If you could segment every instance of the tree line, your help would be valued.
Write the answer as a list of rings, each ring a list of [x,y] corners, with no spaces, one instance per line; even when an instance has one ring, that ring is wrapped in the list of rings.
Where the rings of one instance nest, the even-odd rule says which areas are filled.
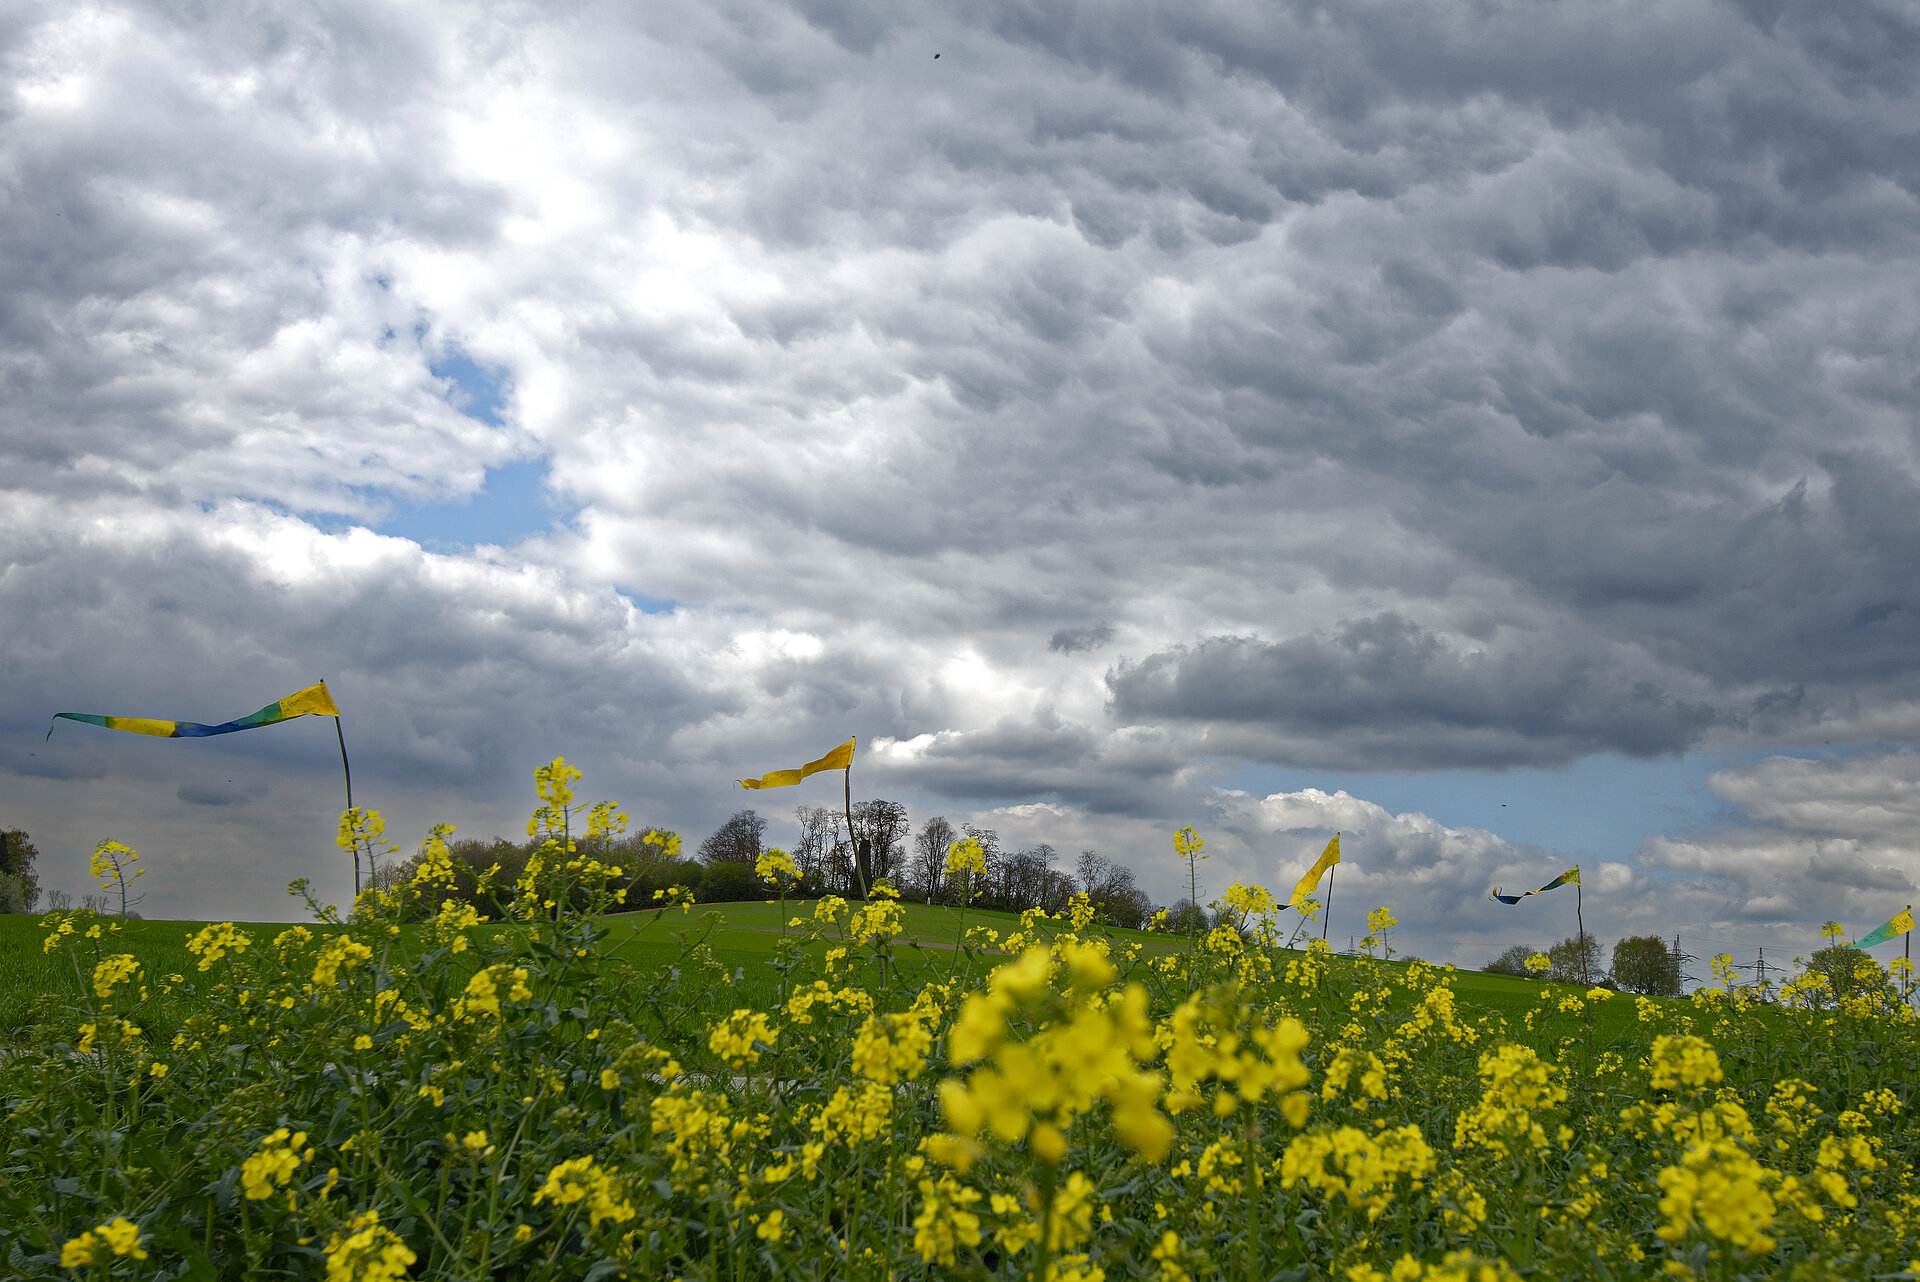
[[[908,901],[957,904],[962,891],[946,873],[947,854],[955,842],[970,839],[979,844],[986,864],[986,875],[974,877],[972,904],[1016,913],[1034,907],[1061,913],[1074,893],[1086,893],[1098,913],[1113,925],[1138,928],[1151,917],[1156,907],[1137,884],[1131,870],[1092,850],[1082,850],[1069,864],[1060,851],[1044,842],[1017,850],[1006,849],[996,830],[967,824],[956,827],[944,816],[932,816],[914,830],[903,803],[875,798],[853,805],[851,835],[841,811],[803,804],[794,810],[799,838],[789,851],[799,877],[798,894],[857,896],[879,879],[887,879]],[[750,870],[765,850],[766,819],[751,808],[735,813],[697,847],[703,888],[707,896],[739,879],[743,898],[763,896]],[[745,879],[730,869],[745,869]]]
[[[1671,945],[1656,936],[1638,936],[1621,939],[1615,944],[1610,965],[1602,966],[1600,943],[1589,933],[1552,944],[1544,954],[1530,945],[1516,944],[1482,966],[1483,972],[1610,988],[1646,996],[1680,996],[1688,977],[1683,967],[1694,958],[1680,951],[1678,938]],[[1543,954],[1548,962],[1544,968],[1532,960]]]
[[[953,843],[969,838],[979,843],[987,869],[973,880],[972,906],[1015,912],[1037,907],[1055,913],[1065,911],[1073,894],[1085,893],[1102,919],[1116,926],[1140,928],[1154,915],[1157,906],[1137,884],[1131,870],[1092,850],[1083,850],[1070,863],[1047,842],[1015,850],[1004,847],[997,831],[935,816],[913,829],[903,803],[875,798],[852,806],[853,833],[849,834],[842,811],[805,804],[794,809],[798,838],[789,850],[799,881],[788,893],[803,898],[832,894],[859,899],[877,881],[886,879],[906,901],[957,905],[962,889],[947,875],[946,860]],[[581,853],[623,870],[612,886],[625,890],[628,910],[650,907],[655,892],[683,885],[702,903],[765,899],[769,891],[754,869],[767,847],[768,819],[749,808],[733,814],[686,856],[680,835],[657,827],[596,843],[576,838]],[[496,914],[512,897],[511,884],[523,873],[537,843],[492,839],[449,842],[456,875],[447,895],[473,902],[483,913]],[[419,856],[376,869],[376,885],[390,886],[411,877]]]
[[[1598,940],[1588,934],[1564,939],[1545,950],[1546,965],[1542,968],[1534,959],[1542,955],[1530,945],[1515,944],[1483,966],[1484,972],[1609,988],[1638,995],[1676,997],[1701,978],[1687,969],[1697,958],[1682,950],[1678,936],[1670,942],[1651,935],[1622,938],[1614,945],[1610,964],[1602,967]],[[1837,942],[1816,951],[1811,957],[1794,959],[1805,973],[1823,975],[1834,998],[1847,997],[1867,987],[1882,987],[1891,983],[1885,970],[1863,952]],[[1761,971],[1749,986],[1765,993],[1768,989],[1762,967],[1736,967]],[[1791,975],[1793,967],[1775,967],[1774,971]],[[1838,924],[1828,923],[1837,934]]]

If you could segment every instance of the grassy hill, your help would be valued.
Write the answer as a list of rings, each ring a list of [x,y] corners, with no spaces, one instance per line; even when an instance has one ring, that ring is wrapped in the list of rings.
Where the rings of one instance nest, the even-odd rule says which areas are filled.
[[[638,912],[608,917],[608,950],[644,975],[679,962],[686,944],[701,939],[728,974],[715,998],[715,1007],[765,1007],[775,1000],[777,977],[771,964],[782,936],[782,908],[776,901],[696,905],[686,912]],[[44,932],[36,915],[0,915],[0,1039],[16,1037],[36,1021],[35,1006],[43,994],[75,991],[86,977],[73,972],[71,963],[42,951]],[[905,904],[906,930],[895,942],[902,970],[939,976],[955,965],[963,915],[950,906]],[[129,920],[121,923],[106,951],[132,953],[152,976],[191,970],[197,963],[184,941],[207,923],[181,920]],[[1461,1003],[1471,1011],[1518,1021],[1541,1001],[1542,985],[1536,981],[1460,970],[1453,983]],[[1136,945],[1149,957],[1178,953],[1187,946],[1182,937],[1114,928],[1107,931],[1117,946]],[[1631,998],[1598,1007],[1595,1032],[1603,1041],[1613,1041],[1635,1017]],[[1020,927],[1015,914],[969,908],[963,919],[967,927],[985,926],[1006,935]],[[287,930],[290,923],[236,923],[260,941]],[[789,901],[784,918],[812,919],[812,901]],[[150,1033],[165,1033],[158,1019]]]

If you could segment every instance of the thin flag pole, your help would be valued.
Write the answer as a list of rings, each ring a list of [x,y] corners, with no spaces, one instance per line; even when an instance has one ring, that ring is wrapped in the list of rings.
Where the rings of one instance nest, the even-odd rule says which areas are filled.
[[[843,774],[845,816],[849,834],[849,852],[853,865],[855,878],[860,886],[862,900],[870,899],[870,894],[859,856],[858,841],[851,813],[851,792],[850,787],[851,757]]]
[[[341,718],[336,715],[336,733],[339,745],[345,783],[346,805],[348,809],[353,809],[350,768],[341,727]]]
[[[336,714],[334,718],[336,725],[336,735],[342,763],[347,810],[353,809],[350,766],[347,751],[345,747],[341,717]],[[355,887],[355,896],[357,901],[361,891],[359,851],[357,841],[353,848]]]
[[[1583,891],[1583,881],[1576,880],[1576,917],[1577,933],[1576,944],[1582,964],[1582,984],[1592,988],[1587,963],[1587,953],[1582,911]],[[1592,999],[1582,1002],[1586,1026],[1588,1057],[1588,1068],[1591,1075],[1593,1062]]]
[[[1580,950],[1580,957],[1582,964],[1582,982],[1590,986],[1591,982],[1587,965],[1582,907],[1583,883],[1576,881],[1576,904],[1577,944]]]
[[[1323,943],[1326,939],[1328,926],[1330,922],[1334,879],[1337,869],[1337,863],[1328,868],[1328,897],[1326,911],[1323,921]]]

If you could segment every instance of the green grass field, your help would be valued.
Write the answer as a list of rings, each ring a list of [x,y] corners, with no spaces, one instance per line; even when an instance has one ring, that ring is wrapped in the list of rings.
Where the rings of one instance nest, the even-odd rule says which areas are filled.
[[[775,1000],[778,978],[771,965],[781,938],[782,908],[772,901],[693,906],[688,912],[639,912],[608,917],[608,950],[644,976],[679,962],[686,944],[701,939],[729,975],[712,997],[716,1008],[766,1007]],[[16,1039],[37,1021],[36,1004],[45,993],[74,993],[82,980],[66,960],[43,952],[44,932],[36,915],[0,915],[0,1039]],[[939,974],[954,965],[963,921],[958,909],[945,906],[906,904],[906,929],[894,947],[905,978]],[[207,922],[170,920],[126,920],[107,951],[132,953],[152,976],[191,970],[197,963],[184,941]],[[1454,986],[1461,1003],[1471,1011],[1516,1021],[1540,1002],[1541,984],[1525,979],[1466,971],[1456,973]],[[1594,1035],[1604,1045],[1617,1039],[1635,1019],[1631,998],[1598,1006]],[[1112,928],[1115,945],[1136,944],[1147,957],[1177,953],[1187,945],[1182,937]],[[964,918],[966,926],[985,926],[1006,934],[1019,928],[1018,915],[970,908]],[[236,923],[260,940],[287,929],[290,923]],[[787,903],[784,916],[810,918],[814,907],[808,900]],[[148,1031],[164,1035],[164,1014]]]

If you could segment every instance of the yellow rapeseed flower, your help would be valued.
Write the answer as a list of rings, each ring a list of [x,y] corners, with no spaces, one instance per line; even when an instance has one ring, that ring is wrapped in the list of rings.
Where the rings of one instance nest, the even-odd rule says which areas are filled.
[[[148,1258],[148,1253],[140,1246],[141,1232],[137,1225],[123,1217],[116,1218],[99,1226],[95,1231],[116,1255],[127,1256],[137,1260]]]
[[[1663,1194],[1658,1207],[1665,1220],[1655,1232],[1668,1242],[1681,1243],[1696,1229],[1745,1253],[1764,1253],[1773,1250],[1775,1241],[1766,1231],[1773,1223],[1778,1207],[1768,1188],[1779,1182],[1780,1174],[1761,1165],[1736,1141],[1723,1139],[1690,1144],[1680,1163],[1661,1170],[1656,1179]]]
[[[418,1257],[393,1231],[380,1225],[378,1210],[370,1210],[352,1219],[344,1233],[331,1234],[326,1249],[326,1282],[390,1282],[403,1276]]]
[[[590,1155],[561,1162],[552,1168],[546,1181],[532,1199],[534,1206],[547,1201],[561,1207],[584,1203],[591,1225],[596,1226],[608,1219],[620,1224],[634,1218],[636,1212],[613,1174],[598,1166]]]
[[[61,1246],[60,1265],[64,1268],[86,1268],[94,1262],[96,1252],[102,1244],[92,1231],[88,1231],[68,1240]]]
[[[259,1150],[242,1163],[240,1179],[247,1200],[261,1201],[272,1197],[279,1188],[287,1185],[297,1169],[312,1153],[306,1146],[307,1133],[303,1131],[290,1134],[287,1128],[281,1127],[262,1139]]]

